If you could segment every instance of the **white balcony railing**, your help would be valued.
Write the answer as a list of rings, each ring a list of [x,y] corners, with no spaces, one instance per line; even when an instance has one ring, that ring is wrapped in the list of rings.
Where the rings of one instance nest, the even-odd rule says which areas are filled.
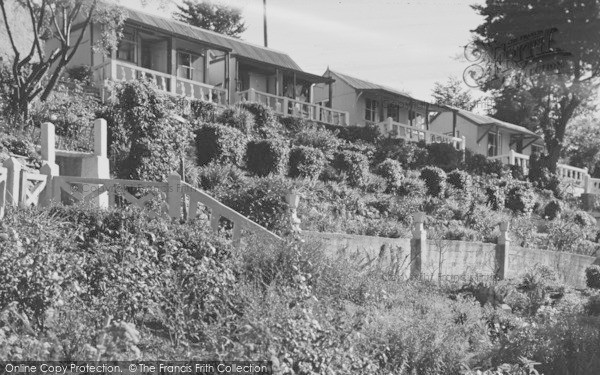
[[[153,82],[158,89],[174,95],[182,95],[191,98],[214,102],[221,105],[227,105],[227,90],[199,82],[178,77],[168,74],[149,69],[143,68],[130,63],[114,59],[110,59],[104,63],[93,67],[94,80],[97,82],[104,82],[105,80],[120,81],[126,81],[146,78]]]
[[[317,121],[333,125],[344,126],[349,126],[349,113],[345,111],[341,111],[315,104],[301,101],[249,89],[250,90],[242,91],[237,93],[237,101],[243,102],[248,101],[261,103],[271,108],[280,115],[298,117],[310,120]]]
[[[457,150],[465,150],[465,138],[464,136],[460,138],[414,127],[409,125],[395,122],[391,117],[378,125],[382,134],[387,134],[394,138],[399,138],[414,142],[423,141],[427,144],[432,143],[445,143],[453,145]]]

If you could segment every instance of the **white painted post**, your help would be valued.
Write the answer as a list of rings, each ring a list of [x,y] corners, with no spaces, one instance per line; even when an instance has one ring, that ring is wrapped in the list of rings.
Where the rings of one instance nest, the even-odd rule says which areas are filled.
[[[41,149],[42,159],[50,164],[55,164],[55,126],[49,122],[44,122],[41,127]]]
[[[515,165],[515,151],[512,149],[510,149],[509,154],[509,165]]]
[[[7,170],[6,189],[6,204],[8,205],[17,206],[19,201],[20,184],[20,180],[22,167],[19,161],[15,157],[11,157],[4,161],[3,165]]]
[[[584,193],[587,194],[591,193],[591,176],[589,175],[587,167],[585,168],[584,168],[586,173],[585,173],[583,177],[584,181]]]
[[[498,239],[496,250],[496,279],[501,280],[506,279],[509,270],[508,267],[508,259],[510,247],[509,228],[509,222],[500,222],[500,231],[501,233]]]
[[[168,176],[167,182],[168,181],[167,201],[169,208],[169,216],[173,219],[179,219],[181,216],[181,206],[182,190],[181,179],[180,175],[176,173],[173,173]]]
[[[386,135],[392,132],[393,126],[393,119],[392,117],[388,117],[386,120],[386,124],[385,129]]]
[[[300,226],[301,222],[297,215],[297,211],[299,204],[300,200],[300,196],[298,193],[291,191],[286,197],[287,202],[289,206],[290,212],[290,224],[291,234],[295,236],[299,236],[302,231]]]
[[[96,156],[107,157],[107,123],[105,119],[96,119],[94,122],[94,153]]]
[[[254,89],[252,87],[248,92],[248,101],[252,102],[256,101],[256,93]]]
[[[287,116],[288,115],[289,101],[287,97],[286,96],[283,100],[283,106],[282,111],[281,113],[285,116]]]
[[[420,279],[422,275],[423,266],[426,260],[427,248],[427,233],[424,227],[425,216],[425,212],[418,212],[413,215],[413,227],[411,243],[411,256],[410,277]]]
[[[350,126],[349,112],[345,111],[344,113],[344,117],[345,119],[344,123],[346,126]]]
[[[6,182],[7,172],[6,168],[0,167],[0,221],[4,216],[5,212],[6,198]]]
[[[107,124],[105,119],[96,119],[94,122],[94,151],[93,155],[82,158],[82,169],[81,176],[87,178],[110,179],[110,163],[107,157]],[[89,201],[101,208],[109,208],[109,192],[103,192]],[[86,184],[83,192],[92,193],[103,186],[99,185]]]
[[[53,200],[57,201],[54,203],[61,203],[60,198],[60,189],[55,192],[54,189],[54,177],[59,175],[59,166],[56,164],[51,164],[45,161],[40,169],[40,174],[47,175],[46,185],[40,196],[39,200],[39,204],[44,207],[49,206]]]

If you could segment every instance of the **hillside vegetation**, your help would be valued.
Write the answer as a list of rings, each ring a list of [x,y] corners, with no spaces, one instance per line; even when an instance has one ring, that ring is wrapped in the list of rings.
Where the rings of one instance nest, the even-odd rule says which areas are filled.
[[[545,375],[590,374],[600,370],[599,270],[591,268],[588,277],[589,290],[575,291],[565,287],[551,270],[538,266],[521,279],[490,284],[442,285],[402,279],[389,269],[360,267],[351,259],[325,257],[317,244],[295,242],[273,247],[249,236],[236,250],[231,246],[225,222],[219,234],[211,233],[202,214],[198,221],[182,223],[150,218],[134,209],[98,210],[88,207],[54,207],[38,210],[10,210],[0,224],[0,359],[191,359],[271,360],[278,374],[474,374],[473,368],[494,369],[506,362],[505,370],[489,370],[487,374],[527,374],[532,366]],[[496,242],[500,221],[511,221],[511,237],[516,245],[596,255],[599,235],[594,220],[555,178],[533,161],[529,177],[478,155],[465,155],[445,144],[412,143],[381,137],[375,128],[337,128],[274,115],[270,109],[251,102],[223,110],[203,101],[175,100],[156,92],[145,82],[130,82],[116,86],[115,101],[103,106],[71,89],[59,93],[64,100],[37,105],[32,109],[32,123],[25,127],[3,122],[0,155],[21,154],[34,166],[40,160],[32,141],[47,113],[57,114],[57,132],[62,135],[64,147],[85,149],[84,135],[92,113],[108,120],[111,170],[115,178],[163,180],[173,171],[183,172],[184,180],[205,190],[229,206],[281,235],[289,231],[289,210],[284,197],[292,190],[302,193],[299,211],[303,229],[407,238],[414,212],[425,211],[430,238]]]

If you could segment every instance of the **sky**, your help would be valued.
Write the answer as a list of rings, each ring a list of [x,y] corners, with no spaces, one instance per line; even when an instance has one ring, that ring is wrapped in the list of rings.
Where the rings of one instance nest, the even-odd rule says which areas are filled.
[[[463,48],[470,40],[470,31],[483,21],[471,8],[471,4],[483,3],[483,0],[267,0],[268,38],[269,47],[289,54],[306,72],[322,75],[327,68],[359,78],[405,91],[418,99],[431,100],[431,91],[436,81],[444,82],[452,75],[462,79],[463,72],[469,64],[463,58]],[[263,0],[212,0],[240,8],[248,29],[241,35],[243,40],[263,46]],[[175,0],[145,0],[146,6],[141,5],[143,0],[120,0],[120,4],[164,16],[170,15],[179,1]]]

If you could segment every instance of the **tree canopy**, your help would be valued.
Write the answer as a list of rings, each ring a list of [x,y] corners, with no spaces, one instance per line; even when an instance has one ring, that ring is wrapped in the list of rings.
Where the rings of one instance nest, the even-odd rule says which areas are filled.
[[[182,5],[178,5],[178,11],[173,14],[173,17],[178,20],[189,24],[219,33],[238,38],[246,30],[246,26],[243,21],[240,9],[212,2],[208,0],[184,0]]]
[[[449,77],[445,83],[435,82],[434,87],[432,90],[432,96],[434,99],[435,104],[448,105],[469,111],[473,109],[477,103],[473,98],[469,91],[463,88],[463,84],[457,77]]]
[[[20,21],[30,23],[33,36],[30,47],[19,46],[9,20],[10,14],[7,10],[7,6],[12,6],[14,1],[0,0],[0,8],[9,41],[13,51],[11,61],[9,85],[10,86],[9,107],[11,114],[22,120],[27,119],[29,103],[39,96],[42,101],[47,99],[56,84],[84,38],[84,34],[91,22],[102,26],[102,31],[95,48],[104,52],[115,46],[121,35],[121,28],[126,15],[123,10],[105,2],[94,0],[14,0],[27,11],[28,18]]]
[[[475,37],[475,56],[479,57],[477,64],[483,67],[478,78],[482,89],[491,93],[496,103],[494,116],[500,119],[527,126],[543,134],[548,153],[546,159],[549,170],[554,171],[563,146],[567,125],[573,117],[589,109],[600,82],[600,31],[599,2],[595,0],[486,0],[485,5],[474,5],[473,9],[485,18],[483,23],[473,30]]]

